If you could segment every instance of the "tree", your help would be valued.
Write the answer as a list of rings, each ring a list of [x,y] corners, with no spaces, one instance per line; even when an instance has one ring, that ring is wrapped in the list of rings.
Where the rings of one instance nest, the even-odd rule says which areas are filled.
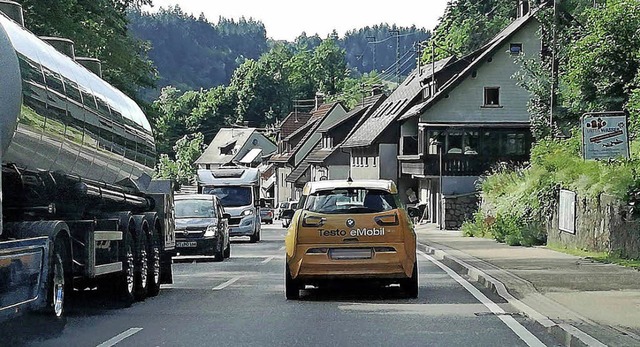
[[[103,75],[105,79],[131,97],[137,100],[137,90],[141,87],[152,87],[155,83],[156,72],[152,62],[147,57],[147,53],[150,47],[147,43],[133,38],[128,32],[128,22],[126,18],[126,8],[151,4],[150,0],[23,0],[21,2],[25,11],[25,18],[26,26],[37,35],[65,37],[74,41],[77,54],[100,59],[103,63]]]
[[[177,183],[178,187],[186,184],[190,184],[196,172],[196,168],[193,164],[202,154],[205,148],[204,141],[204,137],[201,133],[197,133],[191,136],[184,136],[178,140],[173,148],[176,154],[176,159],[172,160],[167,154],[162,154],[156,171],[156,177],[159,178],[171,179]]]
[[[315,50],[311,61],[313,75],[316,79],[320,91],[326,94],[331,95],[336,94],[339,90],[340,83],[347,77],[348,73],[345,58],[345,50],[340,48],[334,38],[328,38],[321,43]]]

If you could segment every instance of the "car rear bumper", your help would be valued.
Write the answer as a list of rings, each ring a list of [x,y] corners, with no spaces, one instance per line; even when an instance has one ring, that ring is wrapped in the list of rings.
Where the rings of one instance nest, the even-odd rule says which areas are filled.
[[[345,279],[349,278],[362,279],[399,279],[411,277],[414,263],[416,259],[415,251],[407,253],[403,243],[396,244],[360,244],[350,247],[361,249],[372,248],[371,259],[335,259],[331,250],[350,248],[343,245],[297,245],[296,250],[296,255],[288,261],[292,277],[296,279]],[[327,249],[327,253],[309,254],[310,249],[320,248]],[[390,252],[378,252],[374,250],[381,247],[392,247],[395,251]]]

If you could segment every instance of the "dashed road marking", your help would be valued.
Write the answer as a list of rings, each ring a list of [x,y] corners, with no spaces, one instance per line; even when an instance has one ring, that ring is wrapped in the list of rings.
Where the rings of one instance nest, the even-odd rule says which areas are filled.
[[[109,347],[113,346],[127,338],[137,333],[142,330],[144,329],[142,328],[131,328],[110,339],[96,346],[99,347]]]
[[[274,256],[270,256],[272,257],[269,257],[262,261],[261,264],[266,264],[275,258],[277,257]]]
[[[211,289],[215,291],[224,289],[229,286],[236,282],[242,278],[242,276],[237,276]]]

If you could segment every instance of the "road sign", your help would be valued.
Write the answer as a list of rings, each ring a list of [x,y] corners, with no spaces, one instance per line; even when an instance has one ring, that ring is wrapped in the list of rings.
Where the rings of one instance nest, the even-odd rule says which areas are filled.
[[[582,131],[583,159],[591,159],[629,158],[629,138],[627,128],[627,117],[625,113],[621,111],[613,111],[611,112],[605,112],[585,113],[582,117]]]

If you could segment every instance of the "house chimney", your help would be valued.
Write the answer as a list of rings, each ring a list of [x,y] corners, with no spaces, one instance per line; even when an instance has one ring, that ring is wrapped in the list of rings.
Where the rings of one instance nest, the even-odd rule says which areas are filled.
[[[529,13],[530,7],[529,0],[518,0],[517,14],[517,18],[523,17]]]
[[[97,59],[93,58],[85,57],[76,57],[75,60],[80,64],[101,78],[102,78],[102,72],[101,61]]]
[[[320,106],[324,101],[324,94],[320,92],[316,92],[315,97],[315,110],[318,110]]]
[[[371,92],[371,96],[374,96],[379,95],[383,93],[383,90],[382,85],[373,85],[372,88]]]
[[[24,27],[24,18],[23,13],[22,6],[16,2],[4,0],[0,0],[0,12],[2,12],[8,17],[17,23],[22,27]]]
[[[53,46],[56,50],[75,60],[74,42],[69,39],[57,37],[41,37],[39,38]]]

